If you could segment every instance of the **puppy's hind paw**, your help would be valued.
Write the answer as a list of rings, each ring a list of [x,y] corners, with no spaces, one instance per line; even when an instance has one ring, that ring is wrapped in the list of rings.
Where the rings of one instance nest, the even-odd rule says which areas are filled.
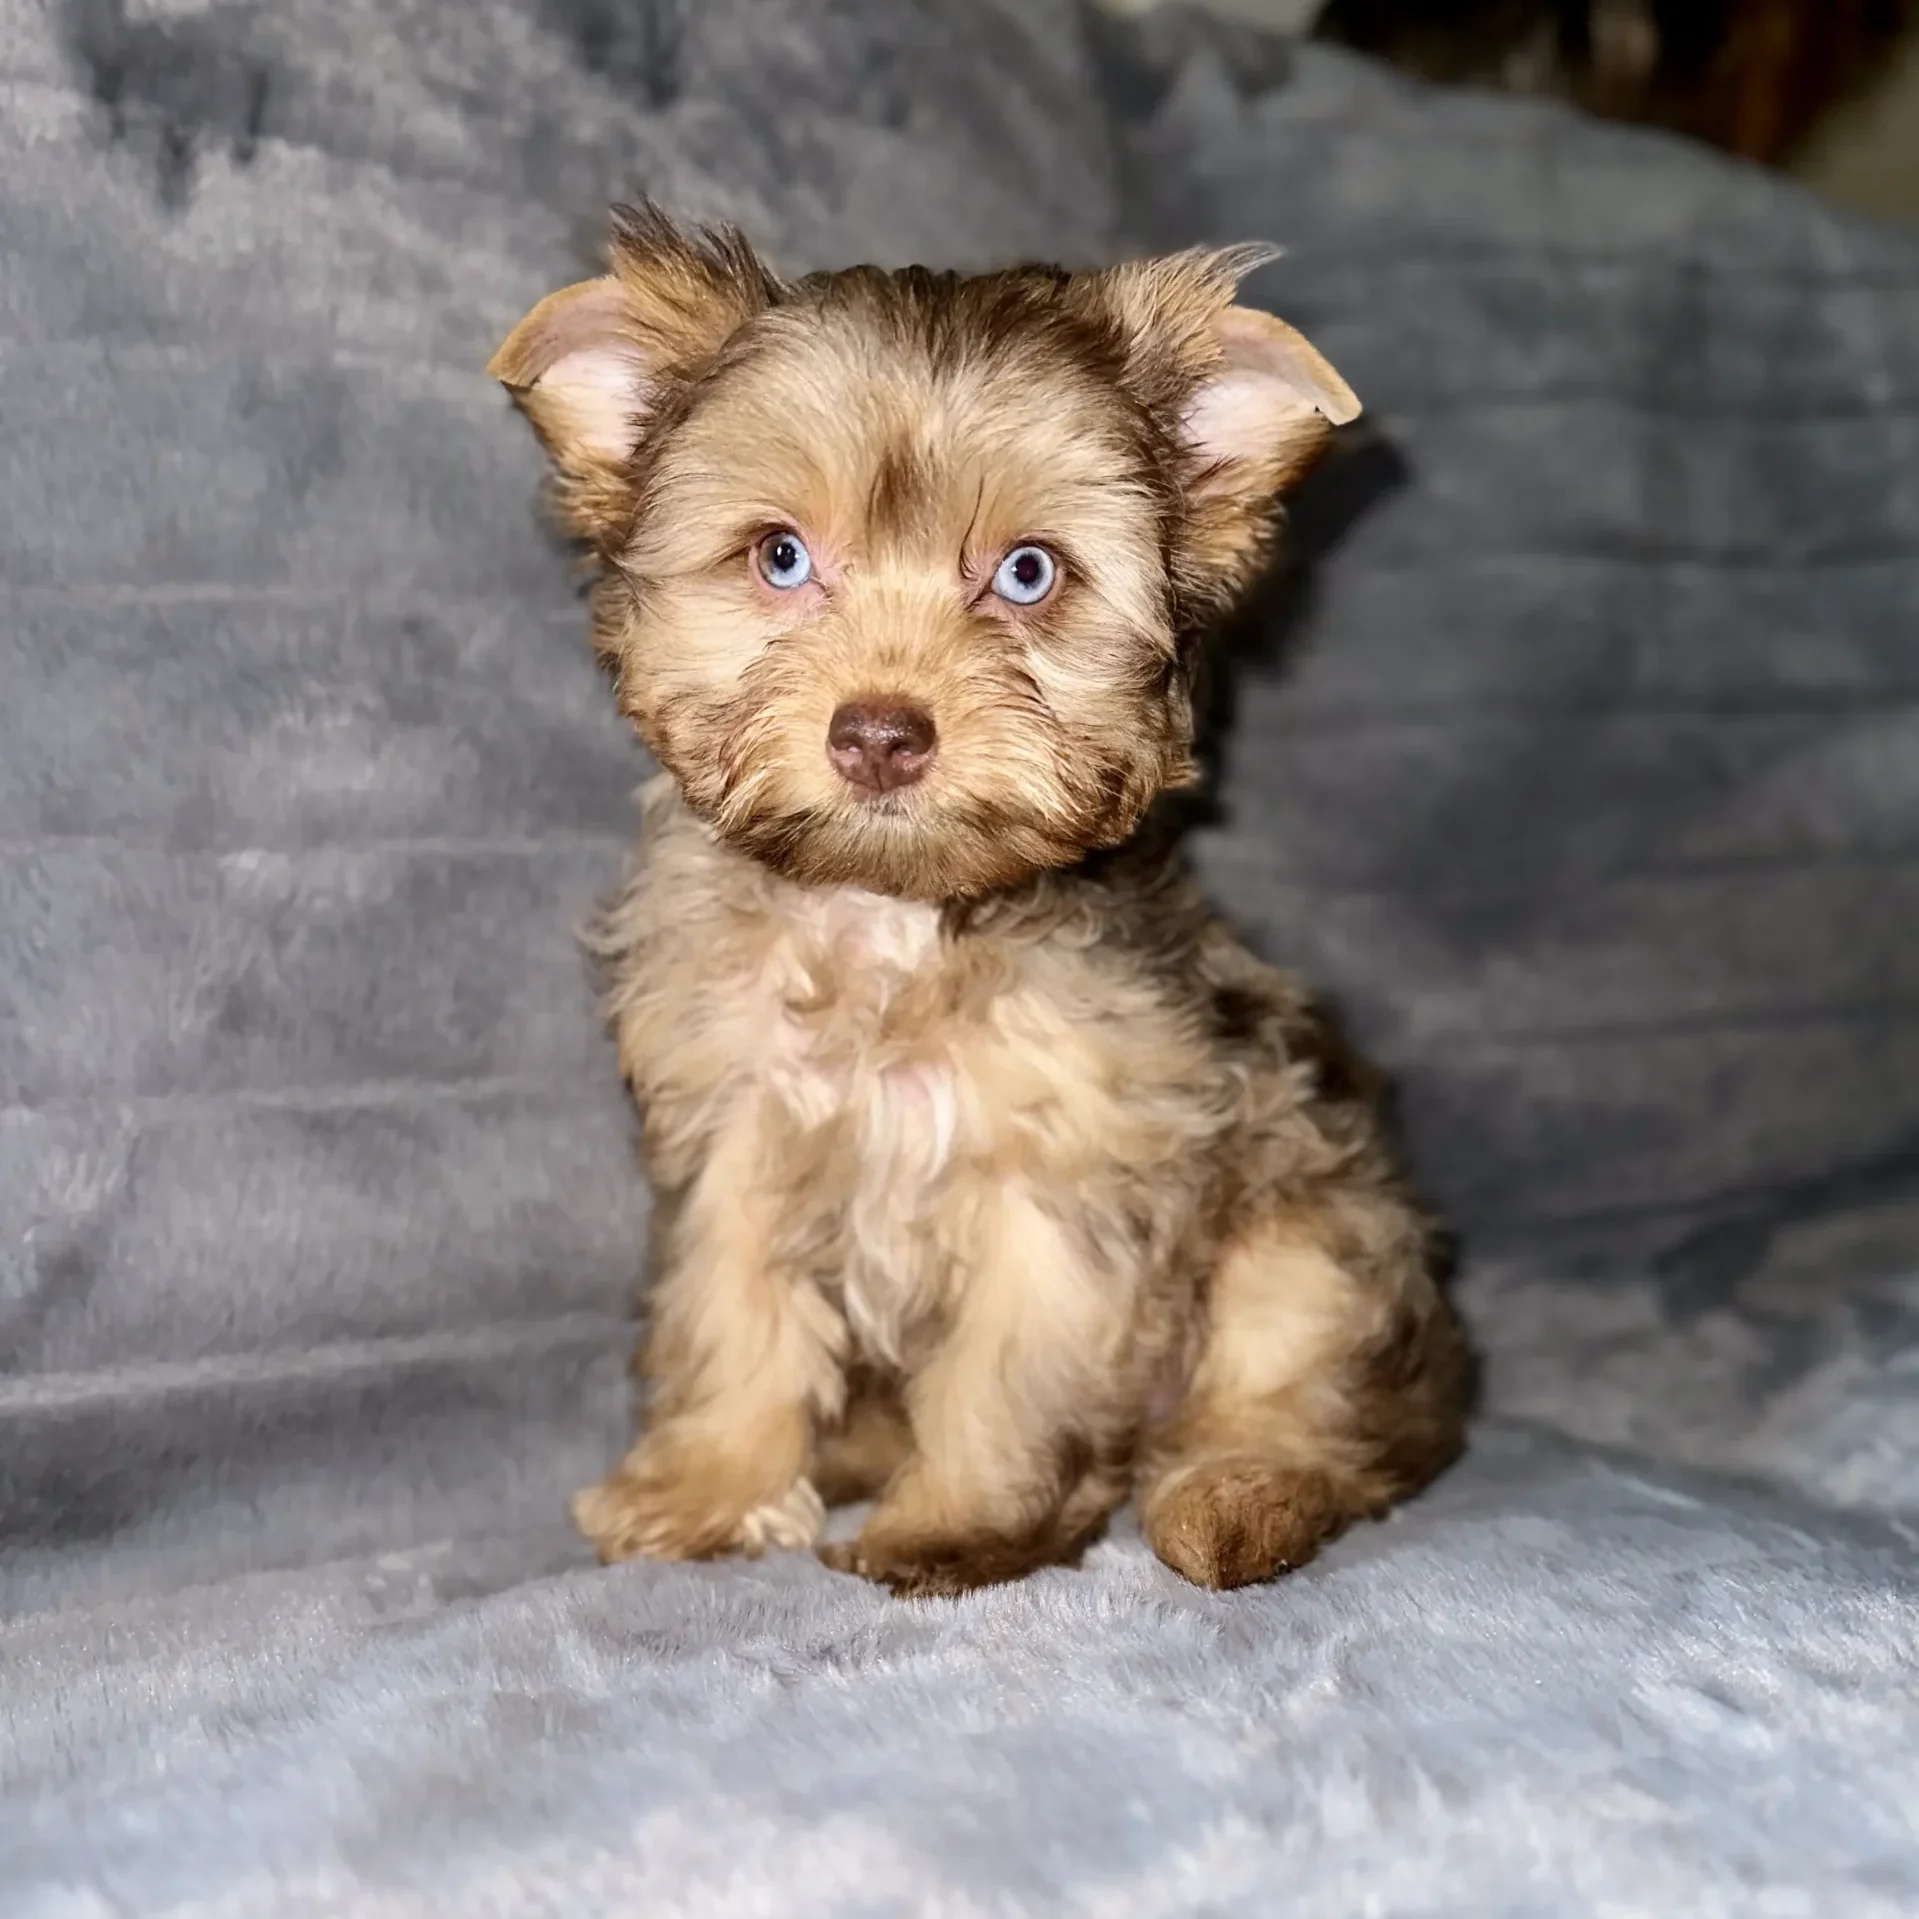
[[[1141,1524],[1150,1545],[1162,1562],[1196,1585],[1222,1590],[1259,1582],[1304,1565],[1362,1509],[1343,1497],[1325,1474],[1281,1468],[1256,1459],[1228,1458],[1197,1463],[1174,1470],[1147,1494]]]

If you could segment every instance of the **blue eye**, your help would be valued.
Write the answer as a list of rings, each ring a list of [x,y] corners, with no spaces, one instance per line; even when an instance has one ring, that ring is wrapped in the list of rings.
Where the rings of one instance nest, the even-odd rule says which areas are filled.
[[[757,548],[757,564],[762,577],[769,585],[780,590],[790,590],[803,585],[811,578],[813,570],[811,557],[802,541],[790,531],[779,531],[767,536]]]
[[[1053,557],[1043,546],[1027,544],[1012,549],[1002,560],[993,577],[992,586],[995,593],[1010,603],[1023,606],[1036,604],[1049,594],[1057,578],[1057,566]]]

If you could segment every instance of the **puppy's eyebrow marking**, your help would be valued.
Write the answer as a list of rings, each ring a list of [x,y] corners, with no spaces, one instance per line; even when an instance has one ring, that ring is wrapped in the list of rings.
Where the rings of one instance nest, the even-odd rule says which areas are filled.
[[[965,561],[983,506],[985,479],[983,472],[979,480],[975,502],[960,544],[959,555],[960,569],[964,571]]]
[[[929,493],[929,474],[913,447],[896,439],[883,448],[876,463],[868,494],[867,513],[873,531],[900,531],[922,509]]]

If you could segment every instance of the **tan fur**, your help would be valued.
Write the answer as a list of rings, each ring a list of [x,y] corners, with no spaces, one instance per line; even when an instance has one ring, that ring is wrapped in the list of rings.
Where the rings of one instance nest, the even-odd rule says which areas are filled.
[[[536,307],[495,361],[556,459],[563,512],[603,560],[594,631],[626,709],[668,770],[648,791],[633,879],[596,929],[622,1067],[640,1104],[656,1203],[643,1438],[574,1511],[605,1557],[686,1556],[811,1541],[825,1500],[880,1495],[860,1537],[827,1557],[902,1592],[949,1592],[1074,1556],[1136,1483],[1154,1548],[1188,1577],[1225,1586],[1298,1564],[1341,1525],[1424,1483],[1459,1447],[1464,1347],[1432,1279],[1429,1236],[1386,1151],[1365,1079],[1292,983],[1251,957],[1202,904],[1149,809],[1190,774],[1191,683],[1204,622],[1241,588],[1269,546],[1275,496],[1358,405],[1333,370],[1283,324],[1230,304],[1243,255],[1193,255],[1079,276],[1032,268],[978,279],[866,270],[780,283],[734,235],[687,239],[651,211],[622,219],[610,275]],[[876,700],[924,709],[938,729],[926,776],[882,794],[848,785],[824,746],[837,707]],[[1059,557],[1059,582],[1041,605],[1016,607],[989,589],[1000,556],[1035,540]],[[756,571],[760,542],[786,529],[806,543],[814,578],[787,593]]]

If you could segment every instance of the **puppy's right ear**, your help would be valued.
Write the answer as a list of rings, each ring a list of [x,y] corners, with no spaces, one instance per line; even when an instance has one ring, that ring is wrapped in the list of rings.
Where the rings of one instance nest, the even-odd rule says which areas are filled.
[[[749,317],[776,301],[780,286],[735,229],[686,233],[653,206],[616,209],[608,275],[561,289],[540,301],[514,329],[489,362],[488,372],[506,386],[555,464],[563,516],[583,538],[605,541],[623,527],[631,507],[631,461],[672,383],[696,372]]]
[[[634,323],[626,290],[618,277],[611,274],[561,289],[543,298],[517,325],[489,362],[487,373],[505,385],[562,473],[573,476],[624,464],[636,448],[656,375]]]

